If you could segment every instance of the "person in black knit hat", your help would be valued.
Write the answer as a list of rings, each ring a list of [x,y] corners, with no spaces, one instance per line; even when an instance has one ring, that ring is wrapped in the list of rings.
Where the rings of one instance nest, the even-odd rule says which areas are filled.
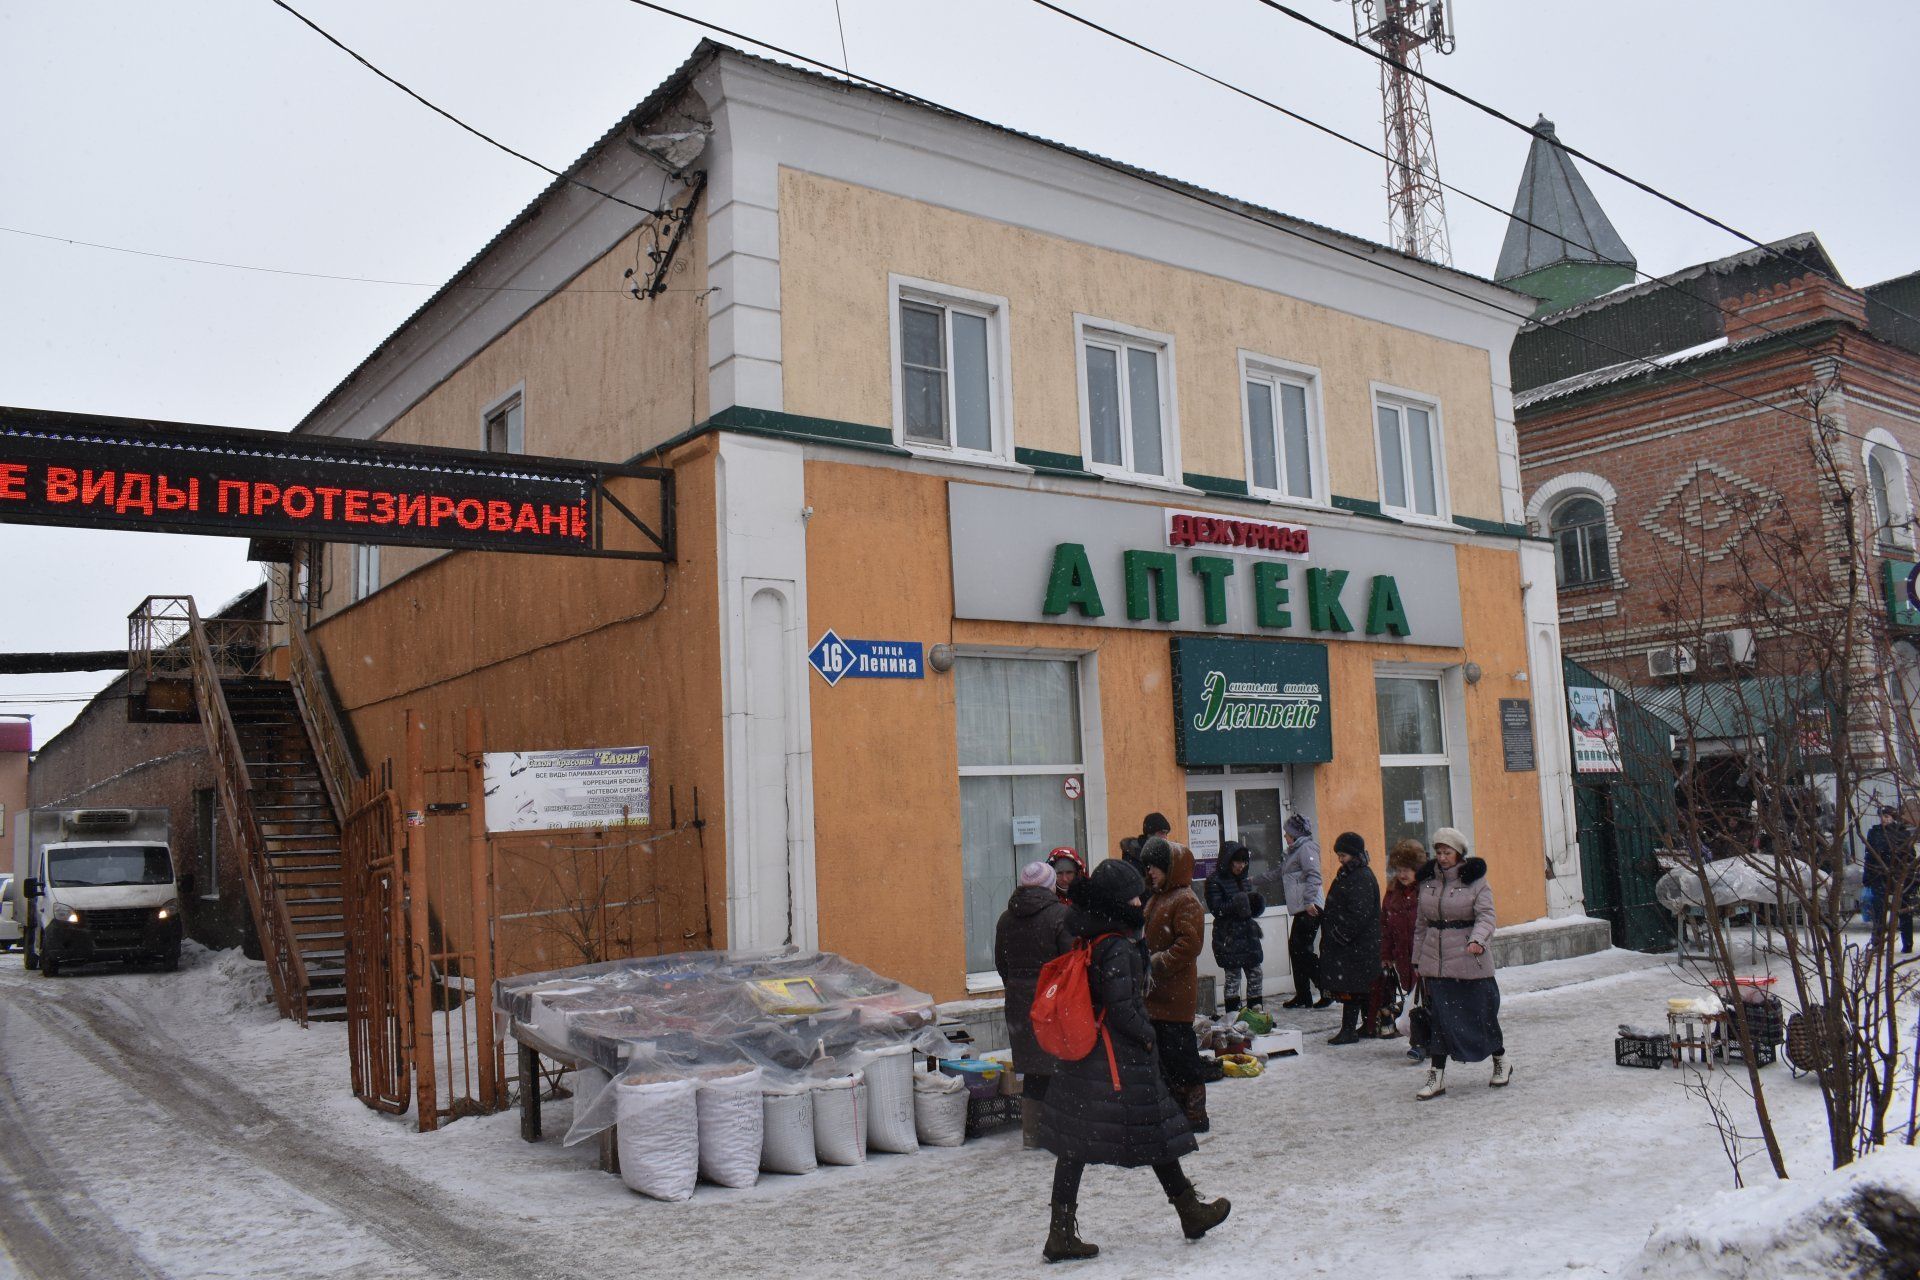
[[[1323,990],[1343,1002],[1342,1028],[1328,1043],[1335,1045],[1351,1044],[1360,1039],[1360,1024],[1371,990],[1380,973],[1381,899],[1380,887],[1368,863],[1368,852],[1359,833],[1343,832],[1333,845],[1340,866],[1327,892],[1322,914],[1317,976]]]
[[[1069,927],[1076,937],[1092,942],[1087,978],[1096,1016],[1102,1016],[1113,1054],[1112,1067],[1103,1043],[1081,1060],[1061,1062],[1050,1085],[1038,1136],[1041,1145],[1056,1155],[1049,1234],[1042,1256],[1048,1262],[1095,1257],[1099,1248],[1077,1237],[1077,1202],[1081,1176],[1087,1163],[1152,1167],[1175,1210],[1187,1239],[1198,1239],[1227,1218],[1231,1204],[1224,1198],[1204,1202],[1180,1168],[1180,1158],[1198,1149],[1188,1121],[1162,1078],[1154,1029],[1145,1009],[1146,959],[1134,936],[1145,924],[1141,898],[1147,886],[1139,873],[1122,861],[1109,858],[1070,890]],[[1112,1071],[1118,1072],[1119,1088],[1114,1087]]]

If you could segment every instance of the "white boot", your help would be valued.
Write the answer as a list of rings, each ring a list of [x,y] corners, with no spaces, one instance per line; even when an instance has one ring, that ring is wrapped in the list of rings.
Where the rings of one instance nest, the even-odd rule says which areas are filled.
[[[1510,1058],[1503,1056],[1494,1056],[1492,1075],[1489,1081],[1489,1086],[1496,1088],[1506,1086],[1511,1080],[1513,1073],[1513,1066]]]
[[[1446,1093],[1444,1068],[1431,1067],[1425,1085],[1416,1094],[1416,1100],[1430,1100]]]

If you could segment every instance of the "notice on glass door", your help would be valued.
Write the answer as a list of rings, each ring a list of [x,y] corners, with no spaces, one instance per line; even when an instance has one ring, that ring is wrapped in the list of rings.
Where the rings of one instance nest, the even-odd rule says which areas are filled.
[[[1017,815],[1012,817],[1013,844],[1017,846],[1036,845],[1043,843],[1041,832],[1041,818],[1037,815]]]
[[[1196,880],[1208,878],[1213,874],[1221,846],[1221,819],[1219,815],[1209,814],[1190,814],[1188,820],[1188,845],[1193,855],[1195,863],[1193,874]]]
[[[1420,799],[1410,799],[1403,801],[1403,819],[1405,823],[1413,825],[1424,825],[1424,801]]]

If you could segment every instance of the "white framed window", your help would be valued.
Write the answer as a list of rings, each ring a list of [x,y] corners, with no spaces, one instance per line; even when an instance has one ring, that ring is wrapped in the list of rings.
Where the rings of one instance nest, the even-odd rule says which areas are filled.
[[[1914,548],[1914,512],[1910,488],[1907,455],[1889,431],[1877,428],[1868,432],[1862,450],[1874,544],[1883,551]]]
[[[961,804],[966,958],[970,987],[998,986],[993,953],[996,925],[1025,863],[1043,859],[1052,848],[1069,845],[1088,857],[1088,788],[1065,787],[1068,777],[1087,779],[1091,729],[1083,708],[1098,698],[1088,685],[1087,660],[1050,655],[996,654],[958,656],[953,672]]]
[[[1088,470],[1114,478],[1181,486],[1174,386],[1173,337],[1080,315],[1075,316],[1083,456]]]
[[[351,548],[350,602],[357,602],[375,593],[380,588],[380,547],[373,545],[354,544]]]
[[[1325,447],[1318,370],[1244,351],[1239,355],[1248,483],[1251,494],[1277,501],[1326,504]]]
[[[1373,399],[1381,507],[1388,513],[1408,518],[1444,521],[1451,519],[1446,490],[1442,423],[1439,403],[1415,393],[1373,384]]]
[[[524,430],[524,383],[484,408],[482,415],[482,449],[494,453],[522,454],[526,452]]]
[[[1375,688],[1383,798],[1383,847],[1390,849],[1398,840],[1410,837],[1431,848],[1431,832],[1453,824],[1453,763],[1449,748],[1451,735],[1441,675],[1387,669],[1376,672]]]
[[[1609,583],[1613,580],[1607,512],[1602,502],[1592,494],[1578,493],[1564,499],[1553,508],[1548,520],[1549,533],[1554,541],[1559,586],[1575,587]]]
[[[898,276],[890,276],[890,296],[895,440],[904,448],[968,460],[1011,461],[1010,347],[1006,298]]]

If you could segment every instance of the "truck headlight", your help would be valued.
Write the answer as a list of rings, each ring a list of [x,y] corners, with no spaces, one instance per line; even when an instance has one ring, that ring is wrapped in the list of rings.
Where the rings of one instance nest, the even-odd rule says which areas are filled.
[[[81,923],[81,916],[77,909],[60,904],[54,904],[53,915],[55,920],[61,922],[72,925],[77,925]]]
[[[176,917],[182,908],[179,899],[173,899],[160,907],[157,912],[157,920],[165,921]]]

